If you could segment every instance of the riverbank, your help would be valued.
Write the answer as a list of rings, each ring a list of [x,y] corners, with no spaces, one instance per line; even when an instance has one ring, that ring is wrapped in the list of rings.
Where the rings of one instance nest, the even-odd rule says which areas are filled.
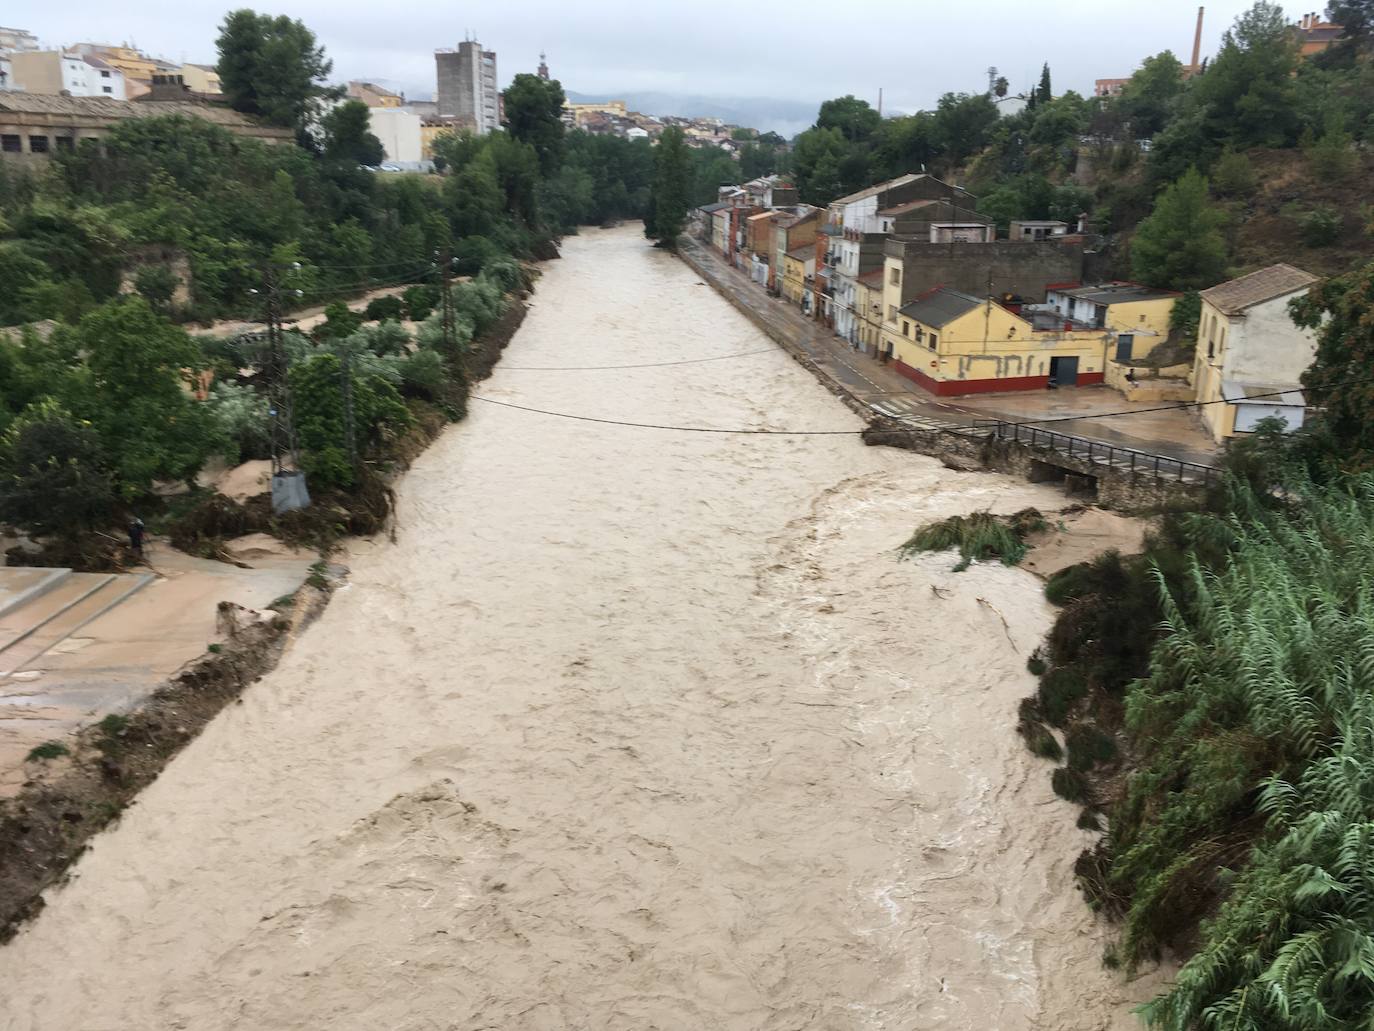
[[[696,274],[870,424],[869,443],[903,448],[936,457],[955,468],[976,468],[1065,483],[1069,491],[1088,495],[1105,506],[1127,510],[1157,510],[1177,498],[1199,496],[1217,452],[1189,410],[1160,412],[1157,406],[1134,404],[1101,387],[1059,391],[1051,402],[1041,394],[1006,394],[977,398],[938,399],[915,387],[885,364],[861,355],[819,322],[802,316],[794,307],[772,297],[700,241],[684,235],[676,253]],[[990,419],[1029,424],[1049,418],[1058,433],[1084,436],[1058,442],[994,439],[976,424]],[[1151,474],[1151,459],[1163,455],[1165,474]],[[1176,459],[1189,465],[1186,475],[1170,462]],[[1114,413],[1110,421],[1099,418],[1105,412]]]
[[[1107,935],[1072,891],[1071,863],[1089,839],[1013,731],[1015,704],[1033,685],[1025,664],[1053,615],[1033,574],[993,564],[955,574],[949,554],[897,562],[895,548],[918,525],[953,514],[1058,507],[1053,489],[997,475],[956,473],[919,454],[862,445],[860,421],[676,262],[629,227],[570,239],[512,347],[479,396],[559,417],[473,401],[470,418],[445,430],[398,484],[395,538],[350,543],[351,582],[265,676],[205,729],[82,858],[76,874],[6,949],[0,1003],[17,1031],[54,1027],[363,1028],[436,1024],[464,1031],[561,1027],[630,1028],[1134,1028],[1128,1008],[1153,992],[1100,966]],[[749,434],[675,433],[642,424],[752,430]]]
[[[0,943],[43,907],[42,893],[62,879],[93,837],[112,822],[212,718],[279,660],[285,643],[321,610],[347,570],[327,568],[324,558],[346,531],[369,534],[381,531],[391,511],[390,479],[398,475],[437,438],[446,420],[419,410],[408,434],[392,443],[385,487],[351,503],[324,497],[311,509],[279,522],[263,494],[266,483],[253,468],[223,479],[241,498],[213,493],[168,528],[173,538],[208,559],[180,552],[162,538],[149,538],[151,585],[44,653],[43,664],[16,666],[0,696]],[[463,362],[469,383],[487,379],[529,310],[523,297],[510,297],[505,313],[471,344]],[[324,550],[316,557],[271,536],[308,540]],[[0,644],[9,642],[0,624]]]

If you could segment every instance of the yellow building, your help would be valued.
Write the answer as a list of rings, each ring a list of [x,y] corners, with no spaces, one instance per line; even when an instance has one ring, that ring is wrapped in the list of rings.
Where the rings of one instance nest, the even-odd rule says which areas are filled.
[[[602,103],[565,103],[563,110],[564,120],[580,128],[588,116],[597,115],[612,115],[624,118],[628,114],[626,104],[623,100],[613,100]]]
[[[222,87],[219,74],[214,65],[196,64],[184,64],[178,68],[176,74],[180,74],[185,85],[193,92],[215,95],[222,94]]]
[[[883,301],[883,282],[884,270],[879,268],[858,276],[855,280],[853,310],[858,347],[866,354],[875,355],[880,353],[882,345]]]
[[[810,280],[815,270],[815,247],[813,243],[795,248],[784,255],[783,272],[781,287],[782,295],[788,303],[799,308],[805,313],[810,314],[811,298]]]
[[[346,89],[346,95],[351,99],[359,100],[370,107],[397,108],[404,106],[405,101],[403,96],[395,93],[383,87],[370,82],[355,80],[349,82]]]
[[[1302,425],[1306,410],[1299,380],[1316,355],[1316,334],[1293,323],[1288,310],[1289,302],[1306,294],[1320,277],[1286,264],[1277,264],[1201,292],[1201,315],[1192,380],[1203,421],[1216,442],[1253,430],[1264,417],[1282,418],[1290,431]]]
[[[1070,386],[1102,383],[1111,335],[1103,329],[1042,329],[989,298],[983,299],[941,286],[909,303],[886,311],[882,329],[882,348],[893,360],[897,371],[935,395],[948,395],[1040,389],[1050,385]],[[892,258],[885,270],[885,302],[901,287],[891,277]]]
[[[80,53],[98,57],[119,70],[129,79],[137,79],[150,81],[153,75],[163,70],[162,64],[132,47],[83,43],[71,48]]]
[[[1156,289],[1130,283],[1117,282],[1093,286],[1051,288],[1047,290],[1045,306],[1077,328],[1105,329],[1114,335],[1113,360],[1123,362],[1145,358],[1168,337],[1170,316],[1179,293]]]

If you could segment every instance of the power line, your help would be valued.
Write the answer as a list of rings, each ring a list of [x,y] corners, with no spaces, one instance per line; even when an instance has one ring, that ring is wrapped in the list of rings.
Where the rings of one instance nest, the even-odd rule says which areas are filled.
[[[865,430],[770,430],[764,429],[681,426],[635,422],[583,416],[534,408],[471,394],[469,399],[526,412],[584,422],[629,427],[683,432],[740,435],[809,436],[859,436]]]
[[[997,420],[1008,424],[1029,426],[1065,422],[1095,420],[1178,410],[1233,402],[1225,398],[1206,401],[1180,402],[1151,408],[1092,414],[1065,416],[1034,420],[1019,420],[1005,419]],[[1262,394],[1248,395],[1243,400],[1250,401],[1283,396],[1289,394],[1300,392],[1305,388],[1298,387]],[[1352,383],[1363,382],[1357,379],[1346,381]],[[1374,376],[1362,381],[1374,381]]]
[[[652,363],[598,366],[542,367],[521,367],[498,365],[499,369],[505,371],[604,371],[675,366],[726,360],[767,353],[785,354],[776,346],[757,350],[702,358]]]

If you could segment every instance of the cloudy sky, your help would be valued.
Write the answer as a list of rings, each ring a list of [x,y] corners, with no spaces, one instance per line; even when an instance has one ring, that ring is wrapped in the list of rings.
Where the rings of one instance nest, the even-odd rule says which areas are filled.
[[[889,110],[912,111],[932,106],[941,92],[984,90],[989,66],[996,65],[1017,90],[1034,83],[1043,61],[1050,61],[1055,90],[1091,91],[1093,79],[1128,75],[1143,57],[1169,48],[1186,61],[1191,50],[1197,7],[1193,0],[1153,0],[1149,5],[1070,0],[1031,5],[1018,0],[985,0],[977,5],[921,0],[795,0],[785,5],[665,3],[660,0],[526,0],[442,5],[414,0],[274,0],[257,8],[299,18],[315,31],[333,59],[336,79],[367,78],[417,96],[434,90],[433,48],[454,45],[468,34],[496,52],[503,86],[515,72],[535,70],[541,49],[565,88],[592,95],[650,91],[713,97],[771,97],[811,103],[850,92],[876,102],[880,86]],[[46,44],[131,41],[147,52],[168,58],[213,63],[216,29],[227,7],[199,0],[142,0],[137,4],[4,0],[4,23],[34,31]],[[1202,53],[1214,53],[1221,34],[1250,0],[1224,0],[1207,6]],[[1291,21],[1315,5],[1287,7]],[[768,28],[745,27],[754,16]]]

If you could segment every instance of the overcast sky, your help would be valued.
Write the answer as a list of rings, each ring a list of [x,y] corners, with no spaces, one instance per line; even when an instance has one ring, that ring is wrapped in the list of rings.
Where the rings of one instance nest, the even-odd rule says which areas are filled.
[[[279,0],[257,8],[300,18],[316,33],[334,62],[335,79],[368,78],[414,96],[434,91],[433,50],[472,36],[497,53],[502,86],[517,72],[535,70],[541,49],[547,52],[552,73],[567,89],[596,94],[647,90],[724,97],[776,97],[810,102],[851,92],[875,103],[882,86],[887,110],[913,111],[932,106],[941,92],[985,90],[988,65],[996,65],[1018,91],[1037,80],[1042,61],[1050,61],[1056,93],[1069,89],[1090,93],[1094,78],[1126,76],[1147,56],[1168,48],[1186,62],[1191,50],[1197,7],[1191,0],[1155,0],[1147,4],[1073,0],[1031,5],[1020,0],[983,0],[979,4],[901,0],[793,0],[791,4],[665,3],[652,0],[526,0],[442,5],[414,0]],[[5,0],[0,19],[36,33],[46,44],[130,41],[153,55],[212,64],[218,25],[228,7],[197,0],[143,0],[136,4]],[[1207,6],[1202,53],[1214,53],[1221,34],[1249,0],[1226,0]],[[1286,6],[1291,21],[1317,4]],[[753,20],[772,23],[766,28],[745,27]]]

